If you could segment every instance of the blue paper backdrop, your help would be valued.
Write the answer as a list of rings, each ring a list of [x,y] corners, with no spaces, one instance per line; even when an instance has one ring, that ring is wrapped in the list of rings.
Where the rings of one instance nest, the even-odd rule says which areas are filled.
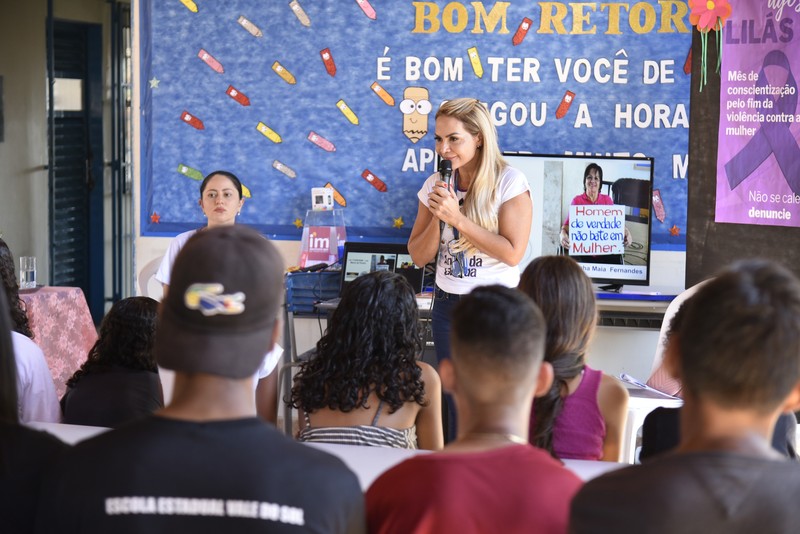
[[[178,171],[181,164],[203,175],[220,168],[236,173],[251,192],[239,220],[277,239],[300,239],[300,224],[310,206],[310,189],[331,182],[345,200],[349,239],[406,240],[417,210],[416,192],[426,177],[435,171],[432,162],[418,163],[432,155],[435,108],[444,100],[460,96],[474,96],[491,106],[503,150],[543,153],[636,153],[655,157],[655,189],[659,190],[666,214],[663,222],[653,217],[652,248],[685,250],[688,127],[690,76],[683,70],[692,43],[686,2],[641,2],[617,5],[609,16],[607,4],[515,1],[507,2],[425,2],[370,0],[377,17],[370,19],[356,0],[299,0],[311,24],[306,27],[287,2],[255,0],[205,1],[178,0],[140,1],[142,128],[142,234],[167,236],[205,224],[198,206],[199,183]],[[406,87],[427,88],[434,109],[428,117],[429,132],[415,145],[404,134],[400,105]],[[439,78],[414,80],[405,67],[410,56],[442,65]],[[538,77],[523,81],[523,70],[508,70],[509,58],[538,62]],[[668,72],[653,83],[646,83],[645,62],[664,63]],[[311,130],[331,141],[337,150],[328,153],[306,139]],[[461,59],[460,79],[444,80],[444,63]],[[576,95],[564,118],[556,119],[556,111],[567,90]],[[395,99],[389,107],[369,88],[376,81]],[[271,69],[276,60],[295,77],[296,84],[287,83]],[[335,77],[327,73],[320,51],[329,48],[336,66]],[[277,145],[255,129],[260,121],[282,137]],[[383,193],[361,176],[366,168],[387,185]],[[484,72],[478,78],[467,53],[475,46]],[[221,74],[197,56],[202,48],[225,69]],[[359,119],[356,126],[336,107],[342,98]],[[526,16],[533,24],[516,46],[514,35]],[[243,105],[226,94],[230,85],[248,98],[251,105]],[[204,129],[196,129],[181,119],[185,111],[202,121]],[[272,167],[275,159],[295,170],[293,179]],[[257,37],[237,21],[243,16],[262,32]],[[557,65],[580,63],[577,71],[570,67],[562,81]],[[624,61],[624,72],[614,81],[613,61]]]

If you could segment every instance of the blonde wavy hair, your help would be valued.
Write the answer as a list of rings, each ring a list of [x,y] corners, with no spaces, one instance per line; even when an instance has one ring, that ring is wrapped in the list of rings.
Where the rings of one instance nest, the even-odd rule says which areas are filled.
[[[499,149],[497,132],[485,105],[473,98],[459,98],[447,101],[440,106],[435,117],[445,116],[454,118],[462,122],[467,132],[482,139],[482,148],[477,150],[475,156],[478,160],[475,175],[465,197],[464,208],[465,216],[489,232],[498,233],[499,229],[497,214],[494,210],[500,174],[507,164],[503,158]],[[462,235],[453,247],[454,251],[464,251],[472,253],[476,250],[475,246]]]

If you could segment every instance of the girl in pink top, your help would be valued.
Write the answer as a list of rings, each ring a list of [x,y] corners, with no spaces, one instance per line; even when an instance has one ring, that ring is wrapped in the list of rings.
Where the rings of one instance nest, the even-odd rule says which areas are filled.
[[[566,256],[544,256],[532,261],[522,274],[519,289],[531,297],[545,316],[547,327],[545,361],[551,363],[554,371],[553,385],[547,394],[535,399],[531,416],[529,440],[532,444],[547,450],[557,458],[620,461],[624,427],[627,414],[628,393],[624,386],[614,378],[588,367],[585,362],[585,355],[596,326],[597,316],[594,292],[591,282],[577,262]]]

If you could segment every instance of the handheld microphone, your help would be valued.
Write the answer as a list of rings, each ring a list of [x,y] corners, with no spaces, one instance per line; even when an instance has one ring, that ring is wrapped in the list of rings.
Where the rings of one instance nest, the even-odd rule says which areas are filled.
[[[439,164],[439,172],[441,180],[445,182],[448,188],[451,186],[452,164],[450,160],[442,159]]]
[[[439,164],[439,172],[441,180],[445,183],[448,189],[450,188],[451,184],[452,168],[452,164],[450,160],[442,159]],[[443,232],[445,223],[441,220],[439,225],[440,229],[440,236]]]

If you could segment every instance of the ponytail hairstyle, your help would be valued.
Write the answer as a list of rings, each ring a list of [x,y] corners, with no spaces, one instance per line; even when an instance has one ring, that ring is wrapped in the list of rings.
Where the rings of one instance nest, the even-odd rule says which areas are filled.
[[[482,139],[481,145],[474,157],[478,159],[475,176],[464,200],[464,212],[466,217],[490,232],[498,233],[499,227],[498,218],[494,208],[500,174],[507,165],[499,149],[497,132],[485,105],[473,98],[459,98],[442,103],[436,114],[437,119],[441,116],[452,117],[462,122],[467,132]],[[476,247],[462,235],[454,245],[454,251],[474,252]]]
[[[577,262],[567,256],[546,256],[537,258],[528,265],[521,276],[519,289],[532,298],[542,311],[547,327],[545,350],[545,360],[553,366],[554,380],[550,389],[545,395],[534,400],[535,426],[531,429],[532,443],[556,456],[553,450],[553,430],[555,419],[560,412],[568,392],[567,383],[581,373],[585,366],[585,356],[596,326],[597,315],[594,291],[590,280]]]

